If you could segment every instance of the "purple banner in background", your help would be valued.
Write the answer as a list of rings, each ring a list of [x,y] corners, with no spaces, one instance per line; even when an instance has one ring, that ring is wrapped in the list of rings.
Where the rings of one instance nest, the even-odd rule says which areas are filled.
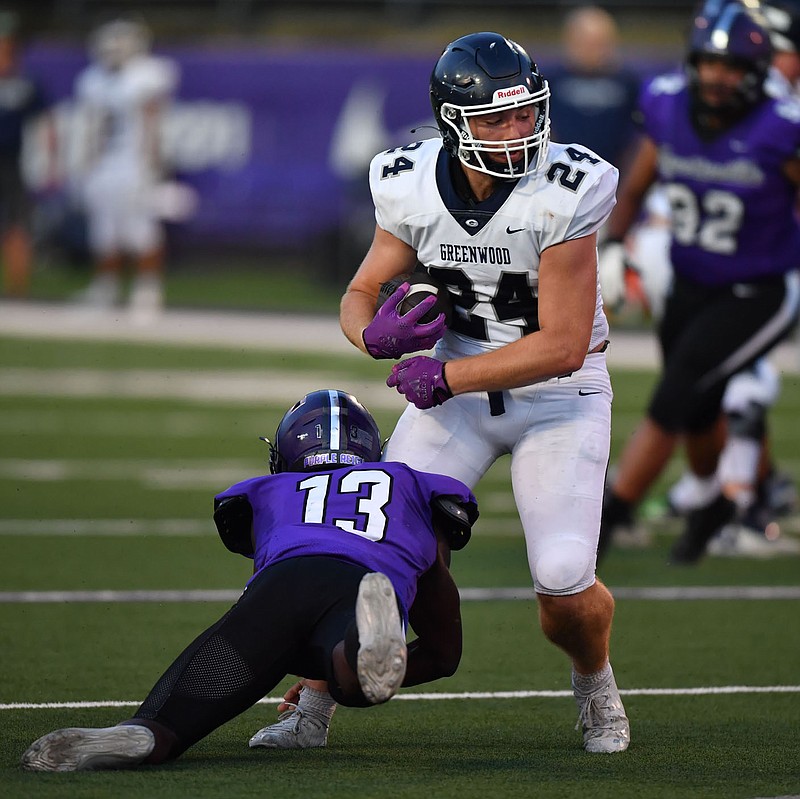
[[[174,103],[164,122],[164,156],[178,178],[196,189],[198,202],[195,212],[182,227],[184,240],[295,247],[336,228],[344,211],[342,200],[352,182],[365,182],[369,158],[380,150],[436,135],[432,129],[410,134],[411,127],[433,123],[427,98],[430,60],[365,53],[325,52],[318,49],[285,51],[195,49],[158,51],[178,63],[180,82]],[[40,79],[61,120],[58,128],[68,133],[74,78],[87,62],[82,50],[38,46],[29,51],[25,62]]]
[[[351,222],[348,215],[370,211],[366,172],[371,157],[381,150],[437,135],[435,129],[410,130],[433,123],[428,97],[428,81],[434,57],[386,55],[375,52],[324,51],[312,47],[288,50],[192,48],[157,51],[177,62],[181,81],[163,127],[163,148],[166,161],[179,181],[196,189],[195,212],[180,226],[180,238],[187,243],[301,248]],[[71,172],[69,138],[74,78],[87,62],[84,50],[41,44],[30,49],[25,59],[55,105],[60,139],[62,179],[68,187]],[[36,145],[29,148],[28,173],[36,187]]]

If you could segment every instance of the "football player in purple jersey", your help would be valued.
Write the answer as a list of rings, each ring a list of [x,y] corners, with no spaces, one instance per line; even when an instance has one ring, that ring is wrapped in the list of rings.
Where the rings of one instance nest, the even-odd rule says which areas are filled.
[[[215,497],[214,520],[225,547],[254,560],[254,573],[236,604],[218,621],[197,637],[162,675],[133,717],[109,728],[70,728],[53,731],[34,742],[22,756],[23,768],[35,771],[78,771],[161,763],[174,759],[218,727],[251,707],[290,673],[325,680],[337,702],[358,708],[386,702],[403,685],[414,685],[454,674],[459,663],[462,645],[458,591],[448,569],[451,550],[465,547],[478,514],[474,495],[460,481],[444,476],[417,472],[398,462],[381,462],[381,437],[374,419],[355,397],[338,390],[320,390],[306,395],[283,416],[270,449],[270,474],[241,481]],[[418,637],[406,645],[406,624]]]
[[[719,461],[723,442],[718,424],[724,392],[731,378],[757,361],[791,333],[800,314],[800,230],[794,210],[800,178],[800,103],[792,96],[772,97],[764,89],[772,55],[769,32],[763,17],[735,0],[709,0],[695,15],[684,73],[656,77],[642,92],[641,107],[645,136],[608,222],[608,242],[601,257],[601,276],[618,260],[625,235],[636,220],[648,189],[659,180],[670,202],[672,283],[658,330],[664,365],[645,417],[623,451],[605,498],[600,544],[601,552],[609,546],[615,528],[632,525],[633,510],[665,468],[679,440],[684,439],[689,467],[706,491],[703,503],[688,514],[686,528],[670,553],[672,563],[696,563],[716,531],[745,512],[751,502],[763,431],[763,413],[748,406],[729,420],[739,445]]]

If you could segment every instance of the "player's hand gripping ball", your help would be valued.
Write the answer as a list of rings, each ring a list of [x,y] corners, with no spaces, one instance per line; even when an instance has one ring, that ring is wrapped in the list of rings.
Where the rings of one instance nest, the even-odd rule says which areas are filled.
[[[446,287],[424,273],[415,272],[401,275],[382,284],[380,289],[376,308],[376,312],[396,290],[405,282],[411,284],[408,291],[398,307],[398,314],[402,316],[418,305],[425,299],[431,296],[437,297],[435,303],[417,322],[421,324],[427,324],[434,321],[440,313],[445,315],[445,326],[449,326],[452,318],[453,308],[449,292]]]
[[[423,275],[400,275],[382,285],[377,303],[376,313],[372,321],[364,330],[362,335],[367,351],[375,358],[398,358],[405,354],[430,349],[442,337],[452,313],[452,306],[447,289]]]

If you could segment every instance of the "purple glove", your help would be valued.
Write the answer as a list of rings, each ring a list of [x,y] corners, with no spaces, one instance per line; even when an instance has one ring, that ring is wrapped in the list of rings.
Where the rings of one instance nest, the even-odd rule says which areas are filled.
[[[440,405],[445,401],[453,396],[445,377],[444,370],[446,364],[434,358],[423,356],[416,356],[394,365],[390,374],[386,381],[387,386],[397,388],[398,392],[405,395],[406,399],[420,409],[426,409]]]
[[[409,290],[410,284],[405,282],[394,292],[378,310],[370,324],[365,328],[362,335],[367,351],[375,359],[396,358],[408,353],[430,349],[444,334],[446,326],[444,314],[440,314],[434,321],[427,324],[417,324],[418,320],[436,303],[436,297],[432,296],[425,299],[418,305],[402,316],[398,314],[398,307]]]

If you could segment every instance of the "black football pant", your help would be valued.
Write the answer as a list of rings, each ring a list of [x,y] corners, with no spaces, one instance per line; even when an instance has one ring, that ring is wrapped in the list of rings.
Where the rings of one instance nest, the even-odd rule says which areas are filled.
[[[665,364],[648,409],[649,416],[668,432],[702,433],[708,431],[718,419],[726,386],[731,377],[751,365],[789,335],[796,325],[800,311],[800,279],[796,272],[785,276],[719,287],[707,287],[676,276],[658,332]]]
[[[152,721],[157,740],[156,750],[147,762],[158,762],[174,758],[215,729],[246,710],[270,691],[288,674],[327,680],[335,687],[331,658],[332,649],[349,634],[357,636],[355,625],[355,603],[360,582],[368,569],[329,557],[303,557],[280,562],[264,569],[249,583],[239,600],[225,615],[190,644],[164,673],[129,723]],[[168,742],[158,735],[166,728]]]

